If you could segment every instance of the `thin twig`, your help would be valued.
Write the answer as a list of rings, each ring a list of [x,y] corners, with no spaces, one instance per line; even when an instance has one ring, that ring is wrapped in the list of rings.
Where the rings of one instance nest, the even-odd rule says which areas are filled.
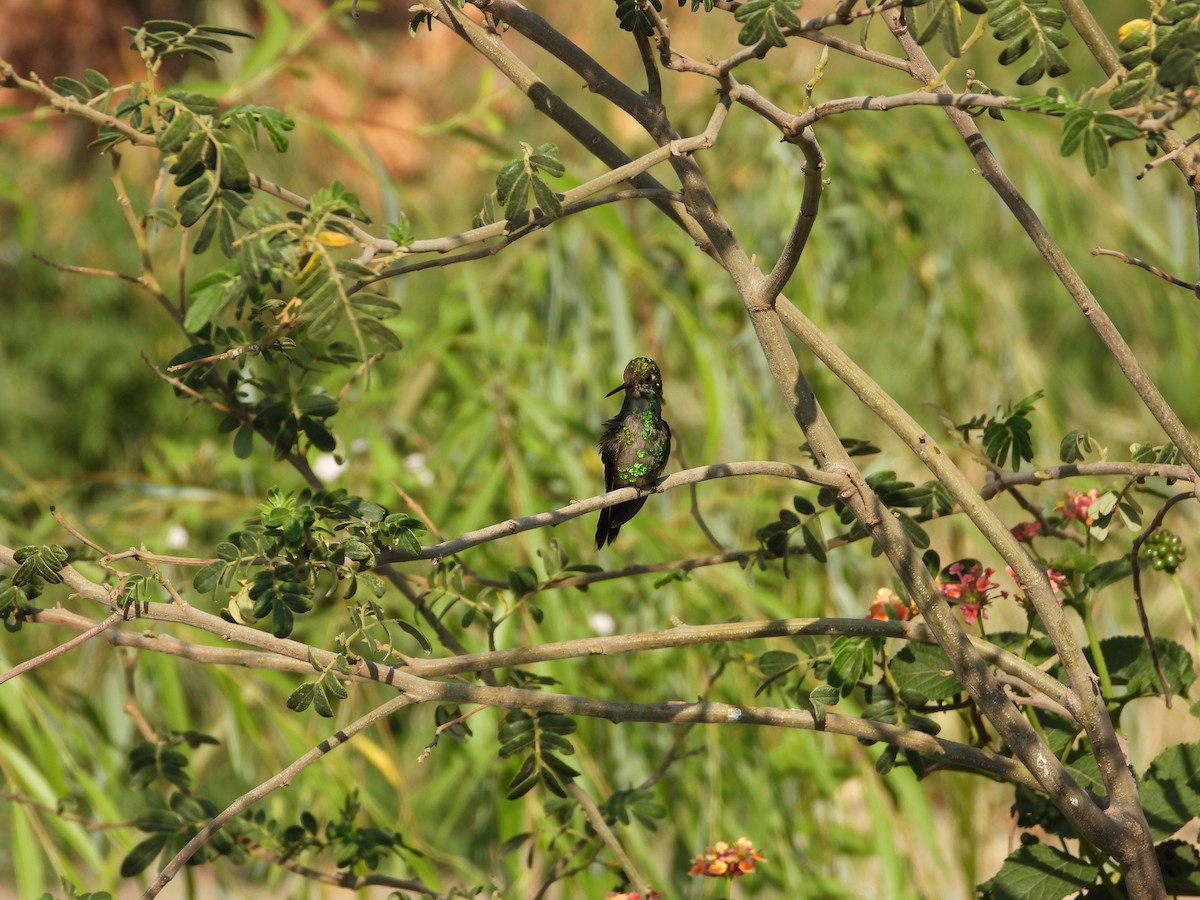
[[[113,271],[91,267],[74,265],[53,261],[35,252],[31,252],[33,259],[64,273],[109,278],[121,280],[140,286],[144,286],[143,280],[139,277]]]
[[[111,614],[105,619],[86,631],[51,649],[23,662],[0,674],[0,685],[66,653],[108,629],[123,618],[123,613],[118,611]]]
[[[1120,251],[1096,247],[1090,252],[1094,256],[1104,256],[1117,258],[1129,265],[1137,266],[1170,283],[1190,290],[1194,292],[1200,289],[1200,284],[1183,280],[1139,258],[1131,257]]]
[[[149,358],[144,351],[140,354],[144,362],[151,370],[155,376],[176,390],[208,406],[218,413],[237,418],[244,422],[251,422],[254,417],[247,411],[235,409],[207,396],[179,379],[162,372]]]
[[[121,654],[124,658],[122,660],[126,697],[122,709],[132,720],[145,741],[152,743],[158,740],[158,735],[142,711],[137,699],[135,673],[138,657],[137,653]]]
[[[96,821],[64,808],[60,805],[52,805],[41,802],[23,793],[13,790],[0,790],[0,798],[34,809],[39,810],[62,820],[80,825],[89,832],[95,832],[136,827],[137,819],[108,822]]]
[[[1139,180],[1143,179],[1150,171],[1167,162],[1176,161],[1183,152],[1198,140],[1200,140],[1200,133],[1198,133],[1181,142],[1172,149],[1157,157],[1144,165],[1141,171],[1136,177]]]
[[[435,729],[433,739],[426,745],[415,761],[421,763],[425,762],[439,742],[442,733],[463,723],[471,717],[489,708],[483,705],[475,707],[467,712],[444,722]]]
[[[381,552],[376,558],[381,563],[443,558],[477,545],[538,528],[558,525],[571,519],[651,493],[663,492],[692,483],[727,477],[762,475],[794,479],[841,490],[845,485],[844,477],[799,465],[766,461],[723,463],[697,467],[662,478],[648,493],[634,488],[624,488],[572,503],[558,509],[506,521],[464,534],[453,540],[422,548],[418,555],[395,549]]]
[[[634,886],[638,891],[649,891],[651,885],[627,853],[593,799],[573,778],[564,785],[568,794],[581,806],[589,823],[616,858],[629,884]]]
[[[704,536],[718,551],[723,553],[726,549],[709,528],[700,509],[696,484],[689,484],[690,512]],[[687,470],[688,466],[686,454],[682,446],[677,446],[674,452],[683,467]]]
[[[310,881],[359,892],[368,887],[379,886],[416,894],[440,900],[446,896],[418,879],[405,879],[378,873],[358,875],[351,871],[328,872],[305,866],[293,858],[280,855],[240,834],[236,841],[253,856],[278,866]]]

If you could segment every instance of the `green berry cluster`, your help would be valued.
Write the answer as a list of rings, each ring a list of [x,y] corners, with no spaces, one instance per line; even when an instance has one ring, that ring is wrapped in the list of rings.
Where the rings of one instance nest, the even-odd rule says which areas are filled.
[[[1187,552],[1180,537],[1175,533],[1166,529],[1159,529],[1147,539],[1142,548],[1142,553],[1153,569],[1174,574],[1185,559]]]

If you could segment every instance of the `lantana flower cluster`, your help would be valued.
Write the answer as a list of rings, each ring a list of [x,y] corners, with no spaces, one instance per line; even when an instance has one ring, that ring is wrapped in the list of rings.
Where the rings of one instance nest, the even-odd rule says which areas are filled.
[[[946,569],[947,579],[939,582],[939,588],[943,596],[957,602],[966,624],[971,625],[980,617],[987,618],[986,607],[995,597],[1008,597],[1008,592],[1000,589],[992,579],[994,568],[984,568],[980,563],[972,561],[960,561],[952,564]]]
[[[753,847],[752,842],[747,838],[741,837],[731,844],[724,841],[718,842],[694,858],[689,874],[716,878],[723,877],[731,879],[755,872],[756,863],[766,861],[764,855]]]

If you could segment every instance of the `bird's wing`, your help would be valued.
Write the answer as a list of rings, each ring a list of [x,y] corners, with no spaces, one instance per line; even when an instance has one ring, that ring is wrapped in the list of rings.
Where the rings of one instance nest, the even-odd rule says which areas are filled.
[[[617,482],[617,464],[615,458],[604,458],[605,478],[606,491],[611,491],[620,486]],[[602,448],[611,441],[620,427],[621,416],[619,415],[607,421],[603,428],[601,437],[597,445]]]

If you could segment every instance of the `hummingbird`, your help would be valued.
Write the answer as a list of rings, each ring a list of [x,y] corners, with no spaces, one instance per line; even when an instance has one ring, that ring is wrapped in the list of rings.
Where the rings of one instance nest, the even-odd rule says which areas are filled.
[[[662,417],[663,391],[660,370],[654,361],[644,356],[629,361],[624,371],[622,384],[608,393],[606,399],[623,390],[625,394],[619,414],[605,423],[598,446],[605,471],[605,483],[607,492],[630,486],[646,491],[654,485],[665,467],[670,455],[671,435],[669,426]],[[600,549],[615,540],[622,526],[640,510],[648,498],[644,496],[601,510],[596,536],[596,548]]]

